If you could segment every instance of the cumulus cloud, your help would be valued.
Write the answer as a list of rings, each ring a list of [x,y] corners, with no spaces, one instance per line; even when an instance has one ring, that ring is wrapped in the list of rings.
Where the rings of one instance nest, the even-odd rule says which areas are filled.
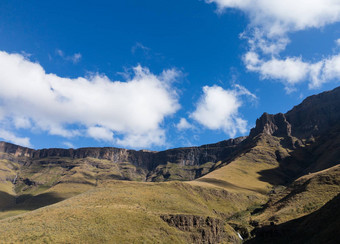
[[[11,120],[19,128],[30,128],[46,131],[51,134],[70,138],[76,136],[89,136],[98,140],[112,141],[113,133],[117,136],[115,142],[124,146],[139,147],[148,147],[152,145],[161,145],[165,143],[165,136],[161,124],[166,116],[174,114],[179,108],[178,99],[175,91],[172,87],[172,83],[180,74],[175,70],[165,70],[159,75],[152,74],[148,69],[138,66],[133,69],[134,73],[133,77],[126,81],[112,81],[104,75],[96,74],[86,77],[81,77],[74,79],[60,77],[54,74],[47,74],[42,66],[29,60],[20,54],[11,54],[4,52],[0,52],[0,111],[4,119]],[[73,129],[76,124],[78,129]]]
[[[179,122],[176,126],[177,129],[180,130],[184,130],[192,128],[192,126],[185,118],[181,118]]]
[[[340,21],[340,1],[336,0],[230,0],[205,0],[209,3],[216,3],[220,12],[232,8],[237,9],[246,13],[249,18],[249,27],[239,36],[248,40],[249,46],[249,50],[244,56],[244,61],[248,70],[258,72],[263,79],[276,79],[284,83],[286,90],[292,91],[295,84],[309,80],[309,87],[312,88],[318,87],[324,83],[333,80],[339,72],[337,64],[340,54],[335,55],[315,62],[304,61],[302,57],[289,57],[281,58],[280,54],[290,42],[289,34],[293,32],[305,30],[311,28],[320,28]],[[340,41],[336,39],[336,44],[339,45]]]
[[[141,147],[138,145],[165,145],[166,139],[165,130],[159,128],[143,133],[129,133],[122,139],[118,138],[117,141],[118,144],[123,146],[127,146],[136,145],[135,147]]]
[[[257,53],[253,52],[249,52],[244,56],[244,61],[248,70],[259,72],[264,79],[266,78],[279,79],[289,83],[291,85],[299,82],[304,79],[309,71],[309,65],[301,60],[301,58],[288,58],[284,60],[281,60],[274,58],[268,61],[264,61],[260,59]]]
[[[243,134],[247,132],[247,121],[241,118],[239,114],[239,108],[242,106],[241,95],[249,95],[253,98],[257,96],[250,93],[247,89],[243,87],[238,85],[233,88],[235,89],[227,90],[219,86],[215,85],[213,86],[207,86],[203,87],[203,94],[199,100],[197,104],[196,110],[189,116],[202,125],[209,129],[214,130],[223,130],[227,134],[232,137],[233,137],[239,132]]]
[[[322,27],[328,24],[334,23],[340,20],[340,2],[337,0],[284,0],[286,1],[278,0],[205,0],[209,3],[216,3],[221,11],[227,8],[235,8],[244,11],[249,17],[251,26],[261,27],[262,30],[269,36],[273,36],[282,35],[288,32],[303,30],[307,28],[317,28]]]
[[[31,142],[30,144],[30,139],[27,137],[19,137],[17,136],[13,133],[9,131],[2,129],[0,129],[0,138],[1,138],[6,141],[11,142],[15,144],[16,144],[27,147],[32,147]]]
[[[113,142],[114,137],[113,139],[114,134],[113,133],[110,129],[96,126],[92,127],[89,127],[87,130],[88,135],[93,138],[97,140],[100,140],[109,142]]]
[[[31,127],[31,123],[29,119],[24,117],[14,117],[13,120],[14,124],[17,129],[26,129]]]
[[[309,80],[309,88],[319,88],[322,84],[340,77],[340,54],[334,55],[317,62],[309,62],[303,61],[301,57],[288,57],[284,59],[279,59],[273,58],[266,61],[260,59],[257,53],[253,52],[248,52],[244,57],[244,62],[248,70],[254,71],[259,73],[263,79],[276,79],[281,81],[286,86],[285,88],[289,93],[297,90],[293,88],[295,84]]]

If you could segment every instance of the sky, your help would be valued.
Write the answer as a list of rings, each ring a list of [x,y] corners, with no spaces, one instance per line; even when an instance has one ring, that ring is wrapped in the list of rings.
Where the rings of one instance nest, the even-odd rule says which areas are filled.
[[[132,149],[164,150],[170,148],[202,145],[246,135],[263,113],[285,113],[307,97],[340,86],[340,0],[174,0],[76,1],[2,0],[0,4],[0,140],[32,148],[122,147]]]

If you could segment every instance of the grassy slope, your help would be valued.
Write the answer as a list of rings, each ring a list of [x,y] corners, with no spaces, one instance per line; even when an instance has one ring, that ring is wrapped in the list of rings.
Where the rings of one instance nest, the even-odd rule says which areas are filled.
[[[169,226],[159,216],[163,214],[181,214],[207,216],[222,218],[235,212],[245,209],[254,204],[262,203],[262,198],[250,200],[243,194],[230,193],[220,188],[192,186],[191,184],[180,182],[158,183],[141,183],[121,181],[107,183],[84,193],[61,202],[35,211],[0,221],[0,235],[3,242],[15,241],[60,242],[70,242],[75,241],[89,243],[93,242],[138,243],[145,241],[152,243],[161,240],[166,243],[187,243],[190,239],[190,233],[186,233]],[[229,228],[230,235],[234,235],[233,230]]]
[[[33,180],[40,181],[38,186],[29,187],[25,190],[17,188],[18,192],[30,192],[38,196],[49,194],[59,199],[70,198],[59,203],[21,215],[0,221],[0,239],[6,241],[18,241],[23,240],[41,242],[71,242],[75,240],[82,242],[92,242],[96,241],[128,243],[139,242],[155,242],[162,240],[167,243],[186,243],[190,241],[190,233],[183,232],[166,224],[159,216],[165,214],[182,214],[217,217],[239,227],[245,226],[249,229],[249,220],[254,218],[264,223],[274,216],[276,211],[283,211],[279,214],[284,216],[280,221],[285,221],[308,213],[317,209],[334,195],[339,189],[318,184],[320,176],[330,177],[329,171],[322,172],[305,176],[298,180],[292,185],[292,189],[308,189],[297,194],[290,194],[289,188],[271,196],[273,201],[272,208],[268,208],[262,215],[254,216],[250,214],[253,210],[268,201],[270,192],[278,185],[283,184],[286,176],[276,169],[281,166],[277,159],[278,155],[282,158],[289,156],[290,151],[283,147],[283,138],[277,138],[263,134],[256,138],[256,142],[253,146],[226,165],[194,181],[186,182],[151,183],[116,181],[109,180],[112,167],[103,162],[92,162],[83,161],[67,172],[61,167],[56,169],[46,166],[44,171],[31,169],[27,172]],[[307,204],[316,200],[321,194],[325,194],[315,207]],[[227,224],[226,230],[230,236],[235,236],[235,231]],[[281,207],[274,203],[279,201],[283,198],[287,199]],[[338,170],[331,170],[333,176],[336,181]],[[108,167],[107,172],[98,171],[98,163],[100,168]],[[291,209],[295,209],[300,215],[284,213],[292,213]],[[168,170],[177,171],[172,166],[167,164]],[[45,185],[51,184],[49,188],[40,188]],[[126,171],[133,175],[134,169]],[[8,211],[1,216],[8,217]],[[82,192],[86,193],[69,198]]]
[[[188,242],[190,235],[169,226],[160,219],[161,214],[182,214],[217,217],[225,220],[236,213],[248,211],[254,207],[265,203],[268,199],[266,193],[272,188],[271,184],[262,181],[260,171],[278,167],[275,158],[275,147],[279,146],[280,139],[273,139],[264,137],[259,141],[258,145],[249,152],[242,155],[229,164],[208,174],[201,179],[189,182],[149,183],[118,181],[111,183],[99,183],[98,187],[54,205],[15,217],[5,219],[0,222],[0,235],[3,240],[19,241],[24,239],[39,242],[43,241],[64,242],[75,240],[84,241],[123,242],[130,243],[136,240],[143,240],[153,242],[162,238],[167,242]],[[63,184],[52,187],[49,191],[59,194],[64,194],[70,191],[66,180]],[[227,226],[226,229],[229,235],[235,235],[233,229]],[[15,230],[21,228],[20,234]]]
[[[53,157],[40,160],[34,160],[28,164],[23,165],[15,162],[15,159],[11,160],[4,159],[0,160],[0,219],[1,219],[49,205],[82,193],[96,186],[98,182],[110,179],[132,179],[137,181],[144,180],[143,173],[136,172],[136,167],[128,163],[113,164],[107,160],[101,160],[92,158],[78,159],[70,159],[64,158]],[[13,182],[17,175],[16,183]]]
[[[297,219],[292,220],[279,225],[267,226],[257,230],[256,238],[250,240],[245,243],[254,244],[258,243],[261,244],[270,243],[284,244],[289,243],[293,244],[308,243],[312,244],[325,243],[334,244],[339,242],[338,234],[340,229],[340,210],[339,206],[340,202],[340,193],[318,210],[310,214]]]
[[[15,178],[17,173],[16,172],[17,167],[18,167],[16,163],[11,162],[7,160],[2,159],[1,161],[0,159],[0,210],[2,209],[6,209],[11,206],[15,203],[15,199],[14,197],[15,193],[13,185],[13,182]],[[15,210],[17,211],[12,212],[12,214],[6,211],[4,214],[1,210],[0,213],[0,219],[3,218],[13,215],[21,213],[23,211],[19,211]]]
[[[256,220],[264,224],[268,224],[272,221],[276,223],[282,223],[311,213],[317,210],[334,197],[340,193],[340,165],[335,166],[322,171],[306,175],[301,177],[296,180],[288,187],[278,191],[270,197],[270,200],[267,205],[268,205],[264,212],[254,218]]]
[[[282,147],[280,143],[282,139],[266,135],[267,134],[261,134],[257,139],[256,145],[247,152],[240,155],[227,165],[216,170],[196,180],[199,182],[203,182],[223,187],[231,191],[242,192],[255,192],[263,194],[267,194],[271,190],[273,186],[271,182],[275,182],[280,183],[280,178],[277,173],[269,174],[264,177],[261,172],[273,170],[279,167],[279,164],[276,159],[276,151],[280,151],[283,154],[288,155],[288,151]]]

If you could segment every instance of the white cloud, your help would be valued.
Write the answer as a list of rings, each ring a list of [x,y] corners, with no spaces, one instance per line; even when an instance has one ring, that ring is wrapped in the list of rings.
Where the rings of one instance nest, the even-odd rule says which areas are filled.
[[[251,93],[249,90],[242,86],[238,84],[234,84],[233,87],[234,87],[234,91],[237,95],[238,96],[245,95],[249,97],[253,102],[257,101],[258,98],[257,98],[255,94]]]
[[[274,58],[265,62],[260,60],[255,52],[250,52],[245,55],[245,63],[247,68],[252,71],[256,71],[260,73],[263,78],[278,79],[283,80],[289,84],[292,85],[301,81],[306,78],[309,71],[309,65],[301,60],[301,58],[286,58],[285,60],[281,60]]]
[[[339,46],[340,46],[340,38],[336,40],[335,41],[336,45]]]
[[[205,0],[209,3],[216,3],[221,11],[227,8],[235,8],[243,11],[248,14],[250,20],[250,24],[252,27],[256,26],[261,28],[266,34],[268,36],[282,35],[288,32],[302,30],[313,27],[317,28],[322,27],[328,24],[334,23],[340,20],[340,1],[336,0],[259,0]]]
[[[142,147],[139,145],[165,145],[166,141],[165,131],[164,130],[159,128],[159,129],[152,130],[145,133],[135,133],[137,134],[130,133],[126,135],[123,139],[117,139],[117,144],[121,145],[125,147],[125,146]]]
[[[75,64],[79,62],[82,56],[80,53],[76,53],[70,56],[65,55],[65,54],[62,50],[58,49],[56,50],[56,54],[65,60],[70,61]]]
[[[190,117],[209,129],[214,130],[223,130],[227,134],[233,138],[238,132],[242,133],[246,133],[247,129],[247,121],[243,120],[240,116],[238,111],[242,104],[240,97],[242,95],[250,95],[252,98],[257,97],[243,87],[238,85],[232,90],[226,90],[219,86],[214,85],[210,87],[208,86],[203,87],[203,94],[198,103],[195,111],[191,115]]]
[[[192,128],[192,126],[185,118],[181,118],[180,121],[176,126],[177,129],[180,130],[184,130]]]
[[[11,142],[15,144],[27,147],[32,147],[31,142],[30,144],[30,139],[27,137],[18,137],[13,133],[9,131],[2,129],[0,129],[0,138],[1,138],[6,141]]]
[[[244,62],[248,70],[254,71],[259,73],[263,79],[276,79],[281,81],[285,86],[286,91],[290,93],[297,90],[293,86],[298,83],[309,81],[309,88],[315,88],[320,87],[323,83],[340,78],[340,54],[334,55],[314,63],[302,61],[302,58],[292,57],[288,57],[285,59],[279,59],[273,58],[267,61],[260,60],[258,55],[254,52],[248,52],[244,57]]]
[[[0,105],[0,121],[4,119],[5,115],[5,112],[1,107]]]
[[[249,44],[249,51],[245,54],[244,59],[245,64],[248,70],[258,72],[263,79],[276,79],[284,83],[286,91],[294,91],[294,85],[309,80],[309,87],[312,88],[318,87],[324,83],[333,80],[339,76],[338,59],[340,54],[314,62],[303,61],[302,57],[289,57],[281,58],[280,54],[290,42],[288,35],[293,32],[305,30],[311,28],[320,28],[340,21],[340,0],[238,0],[205,0],[209,3],[216,3],[220,11],[230,8],[238,9],[246,13],[249,18],[250,23],[246,31],[241,34],[241,38],[247,39]],[[335,44],[340,45],[340,38]]]
[[[134,77],[126,82],[112,81],[106,76],[97,74],[84,78],[80,77],[75,79],[63,78],[53,74],[46,74],[41,65],[32,62],[19,54],[9,54],[5,52],[0,52],[0,109],[6,118],[14,121],[18,118],[24,118],[31,123],[33,128],[42,130],[54,135],[66,137],[89,135],[96,139],[105,137],[103,132],[119,134],[120,138],[116,138],[115,142],[125,146],[142,147],[148,147],[152,145],[161,145],[165,143],[165,137],[161,124],[166,116],[174,114],[179,108],[178,100],[175,90],[171,87],[171,83],[180,73],[174,70],[167,70],[158,76],[153,74],[146,68],[140,66],[134,67]],[[73,125],[77,125],[80,129],[67,129]],[[102,131],[89,129],[93,127],[101,127]],[[28,125],[24,123],[16,123],[20,127]]]
[[[75,145],[70,142],[66,141],[62,143],[63,145],[69,148],[77,148],[74,146]]]
[[[285,50],[286,46],[290,43],[290,39],[284,34],[282,35],[267,37],[265,31],[259,27],[254,27],[252,28],[247,30],[240,34],[240,38],[242,39],[246,39],[247,40],[249,45],[249,49],[252,51],[259,51],[263,53],[265,55],[277,55],[284,50]]]
[[[145,46],[141,43],[137,42],[131,49],[132,54],[136,54],[135,53],[138,49],[142,50],[146,55],[151,49]]]
[[[70,60],[71,59],[73,63],[78,63],[80,60],[82,56],[80,53],[75,53],[74,55],[70,56]]]
[[[320,86],[327,81],[336,79],[339,80],[340,78],[340,54],[338,54],[325,59],[315,65],[313,72],[312,82],[310,83],[310,87],[318,87]]]
[[[64,52],[62,50],[58,49],[56,50],[56,54],[60,56],[60,57],[64,57]]]
[[[29,119],[24,117],[20,117],[22,116],[18,117],[14,117],[13,120],[14,124],[17,129],[26,129],[31,127],[31,123]]]
[[[93,127],[89,127],[87,130],[88,135],[93,138],[99,140],[107,141],[110,142],[110,141],[113,142],[113,132],[109,129],[101,127],[95,126]]]

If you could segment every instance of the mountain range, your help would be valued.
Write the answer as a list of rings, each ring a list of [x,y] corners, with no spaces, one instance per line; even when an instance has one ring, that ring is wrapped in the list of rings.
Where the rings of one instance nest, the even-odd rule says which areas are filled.
[[[196,147],[178,148],[159,152],[143,150],[138,151],[116,148],[44,149],[36,150],[0,141],[0,242],[65,243],[92,243],[96,242],[111,243],[287,243],[337,243],[337,233],[340,228],[339,196],[340,192],[340,87],[333,90],[309,97],[286,113],[272,114],[265,113],[256,121],[256,125],[247,136]]]

